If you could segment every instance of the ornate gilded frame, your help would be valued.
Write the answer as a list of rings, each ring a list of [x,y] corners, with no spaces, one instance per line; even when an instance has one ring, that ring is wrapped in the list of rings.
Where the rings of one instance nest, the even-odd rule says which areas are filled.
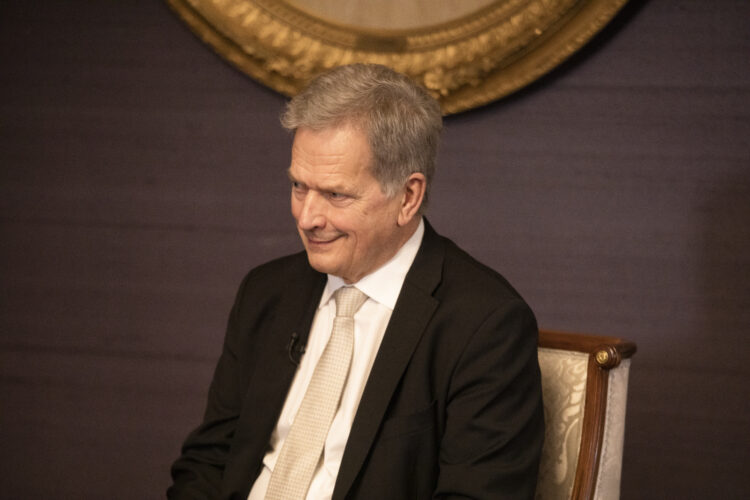
[[[371,62],[384,64],[411,76],[424,85],[439,99],[445,113],[455,113],[479,106],[505,96],[527,85],[557,66],[585,44],[613,18],[628,0],[496,0],[475,12],[437,25],[395,30],[372,29],[336,23],[303,11],[283,0],[165,0],[202,40],[238,68],[260,82],[288,96],[294,95],[312,77],[328,68],[354,62]]]

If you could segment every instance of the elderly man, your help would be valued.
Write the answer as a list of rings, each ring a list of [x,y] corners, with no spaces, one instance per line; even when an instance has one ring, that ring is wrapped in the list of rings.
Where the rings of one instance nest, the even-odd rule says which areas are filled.
[[[319,77],[290,102],[281,122],[295,133],[288,175],[291,183],[291,208],[305,251],[252,269],[241,284],[229,321],[223,350],[214,375],[203,423],[188,437],[172,471],[174,482],[167,493],[171,499],[411,499],[436,498],[516,499],[533,497],[543,434],[540,376],[536,357],[537,329],[532,311],[506,280],[436,233],[422,216],[428,199],[442,123],[439,104],[411,80],[381,65],[341,66]]]

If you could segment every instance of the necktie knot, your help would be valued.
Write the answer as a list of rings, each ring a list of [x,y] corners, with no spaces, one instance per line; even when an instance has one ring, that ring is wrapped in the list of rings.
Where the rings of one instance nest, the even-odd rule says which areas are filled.
[[[341,287],[334,293],[334,297],[336,304],[336,317],[352,317],[367,299],[367,295],[354,287]]]

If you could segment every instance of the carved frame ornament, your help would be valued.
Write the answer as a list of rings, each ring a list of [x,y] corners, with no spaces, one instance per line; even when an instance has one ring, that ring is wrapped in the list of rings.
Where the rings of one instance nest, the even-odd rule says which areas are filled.
[[[438,98],[446,115],[480,106],[505,96],[529,84],[554,68],[583,46],[613,18],[628,0],[493,0],[474,12],[437,24],[404,29],[365,28],[324,19],[283,0],[165,0],[183,21],[206,43],[232,64],[256,80],[287,96],[296,94],[310,78],[331,67],[356,62],[368,62],[385,64],[416,79]]]

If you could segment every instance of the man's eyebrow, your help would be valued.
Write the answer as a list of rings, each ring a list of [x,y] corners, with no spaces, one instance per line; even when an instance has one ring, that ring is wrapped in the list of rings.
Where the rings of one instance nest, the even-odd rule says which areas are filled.
[[[351,194],[352,190],[351,186],[339,183],[329,185],[324,185],[319,187],[320,191],[330,192],[334,192],[344,194]],[[291,182],[301,184],[302,186],[306,186],[305,183],[295,178],[291,171],[291,168],[286,170],[287,176]]]

